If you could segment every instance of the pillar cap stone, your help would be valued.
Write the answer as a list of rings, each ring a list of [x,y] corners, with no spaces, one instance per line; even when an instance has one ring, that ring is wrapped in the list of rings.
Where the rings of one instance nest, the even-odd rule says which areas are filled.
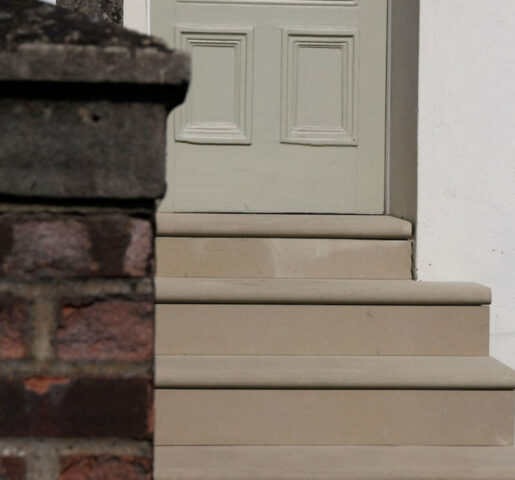
[[[190,74],[189,56],[183,52],[171,50],[160,40],[121,28],[106,22],[93,22],[83,15],[34,0],[0,0],[0,81],[78,82],[85,83],[125,83],[151,85],[174,85],[187,84]]]
[[[166,113],[184,100],[190,75],[190,61],[187,54],[169,49],[160,40],[123,29],[110,23],[90,20],[81,14],[33,0],[0,0],[0,130],[2,137],[0,148],[0,197],[60,201],[124,201],[151,202],[165,194]]]

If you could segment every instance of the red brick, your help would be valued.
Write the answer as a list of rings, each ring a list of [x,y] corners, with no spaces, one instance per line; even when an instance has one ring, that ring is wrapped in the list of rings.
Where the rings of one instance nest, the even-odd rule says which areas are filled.
[[[11,248],[4,256],[2,267],[5,276],[28,276],[32,275],[43,276],[72,276],[78,273],[93,273],[99,269],[90,253],[91,244],[87,228],[80,222],[72,218],[46,218],[29,217],[21,219],[21,221],[3,222],[2,230],[10,228]]]
[[[27,356],[29,348],[29,330],[26,305],[24,300],[20,298],[15,298],[8,295],[0,296],[0,359],[7,360],[23,359]]]
[[[119,276],[140,277],[153,275],[154,266],[153,257],[153,233],[152,226],[150,221],[122,215],[104,215],[88,218],[87,225],[92,245],[91,252],[95,260],[101,267],[100,272],[102,276]]]
[[[130,240],[125,252],[124,265],[124,270],[127,275],[135,277],[149,275],[153,275],[154,271],[154,239],[153,230],[150,222],[139,219],[132,219],[130,225]]]
[[[103,215],[21,214],[8,213],[0,216],[0,275],[20,278],[35,277],[53,277],[62,278],[85,277],[139,277],[152,275],[154,266],[153,255],[153,233],[151,221],[120,214]]]
[[[148,297],[141,300],[106,299],[102,300],[88,299],[63,299],[57,333],[57,350],[59,358],[63,360],[105,360],[148,361],[152,359],[154,334],[153,329],[153,321],[154,303],[152,298]]]
[[[84,456],[76,455],[62,458],[60,463],[61,467],[60,480],[151,480],[152,476],[152,459],[130,456],[111,456],[107,455],[93,456]]]
[[[102,378],[31,377],[21,378],[0,379],[0,436],[24,437],[31,436],[71,438],[69,437],[110,437],[140,439],[150,439],[152,435],[150,412],[153,404],[151,379],[145,378]]]
[[[0,480],[24,480],[26,475],[26,466],[25,459],[18,457],[0,457]]]

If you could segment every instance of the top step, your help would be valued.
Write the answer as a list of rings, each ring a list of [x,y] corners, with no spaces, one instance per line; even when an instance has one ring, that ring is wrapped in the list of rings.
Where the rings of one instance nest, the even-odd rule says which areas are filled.
[[[279,238],[283,237],[306,238],[342,238],[365,239],[409,239],[412,234],[412,227],[410,222],[390,216],[372,215],[313,215],[291,214],[180,214],[161,213],[156,216],[158,236],[171,236],[250,237],[266,237]]]

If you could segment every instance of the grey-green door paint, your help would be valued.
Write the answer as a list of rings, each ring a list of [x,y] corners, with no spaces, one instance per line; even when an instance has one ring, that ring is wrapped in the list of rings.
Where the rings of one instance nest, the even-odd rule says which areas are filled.
[[[171,45],[192,52],[193,78],[187,102],[175,111],[168,132],[168,194],[161,208],[165,212],[255,212],[384,213],[387,0],[152,0],[151,32],[166,39]]]

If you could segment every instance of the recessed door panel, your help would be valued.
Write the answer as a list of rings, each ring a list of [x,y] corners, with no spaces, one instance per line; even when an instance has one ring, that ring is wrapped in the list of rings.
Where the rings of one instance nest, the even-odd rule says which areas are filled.
[[[283,29],[282,80],[282,142],[312,145],[358,145],[358,81],[355,77],[357,72],[357,31],[352,32],[341,30],[319,29],[315,30],[301,29]]]
[[[176,25],[175,30],[176,45],[183,50],[189,52],[192,58],[192,69],[194,73],[189,94],[184,105],[176,116],[174,141],[204,144],[251,144],[251,130],[252,68],[252,28],[229,29],[198,26]]]

